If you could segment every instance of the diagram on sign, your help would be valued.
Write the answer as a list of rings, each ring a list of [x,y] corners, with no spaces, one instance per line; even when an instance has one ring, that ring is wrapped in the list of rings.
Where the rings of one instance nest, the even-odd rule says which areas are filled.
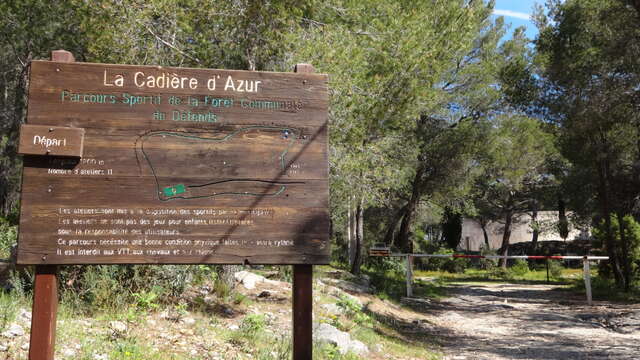
[[[160,201],[200,199],[222,197],[275,197],[285,194],[289,186],[305,184],[300,181],[287,181],[287,168],[292,149],[300,138],[301,130],[288,127],[255,125],[227,130],[160,130],[150,131],[139,136],[135,143],[136,157],[141,175],[151,175],[155,182],[154,191]]]

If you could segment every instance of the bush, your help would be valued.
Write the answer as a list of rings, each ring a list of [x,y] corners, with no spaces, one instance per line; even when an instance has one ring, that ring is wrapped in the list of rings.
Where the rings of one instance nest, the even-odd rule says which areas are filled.
[[[558,260],[549,260],[549,272],[550,278],[556,279],[560,279],[562,277],[562,273],[564,269],[564,266],[562,262]]]
[[[175,302],[183,293],[187,286],[205,278],[213,278],[215,271],[212,267],[193,265],[101,265],[97,266],[66,266],[61,268],[60,275],[60,282],[62,286],[62,295],[68,303],[75,304],[79,308],[88,308],[81,305],[91,305],[89,308],[107,310],[115,308],[124,308],[131,304],[136,304],[146,308],[151,303],[146,300],[153,298],[151,302],[156,303],[168,303]]]
[[[13,246],[17,243],[17,226],[10,225],[9,221],[1,217],[0,218],[0,259],[8,259],[11,255],[11,250]]]
[[[621,219],[613,213],[611,216],[611,229],[613,238],[620,249],[628,254],[629,260],[629,264],[630,276],[632,284],[640,281],[640,224],[635,220],[633,216],[627,215]],[[603,248],[604,248],[606,234],[605,230],[604,219],[593,229],[593,235]],[[610,263],[611,262],[607,261],[601,263],[598,268],[599,275],[609,279],[613,278],[613,274]],[[620,230],[620,220],[624,229],[624,233],[628,246],[626,249],[622,249],[622,244]]]
[[[461,258],[444,257],[440,258],[428,258],[428,260],[421,260],[420,263],[419,268],[423,270],[434,271],[445,271],[451,273],[463,273],[466,269],[470,267],[470,261],[466,258]],[[440,247],[432,251],[426,250],[429,253],[448,255],[454,254],[454,251],[445,247]]]
[[[520,259],[516,259],[514,265],[509,268],[509,271],[515,276],[525,276],[529,271],[529,266],[526,260]]]
[[[475,265],[478,269],[490,271],[497,267],[498,263],[497,259],[492,259],[480,258],[475,260]],[[484,256],[497,255],[497,253],[495,250],[487,249],[483,246],[479,254]]]
[[[505,269],[501,267],[495,267],[489,271],[489,276],[501,279],[507,280],[511,280],[513,275],[508,269]]]

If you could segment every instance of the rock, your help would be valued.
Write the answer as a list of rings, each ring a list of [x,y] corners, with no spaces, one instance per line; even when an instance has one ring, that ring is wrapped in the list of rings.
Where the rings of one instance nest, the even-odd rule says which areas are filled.
[[[264,282],[266,278],[256,274],[246,271],[235,272],[234,277],[237,281],[242,283],[245,288],[249,290],[254,289],[257,283]]]
[[[344,355],[349,352],[352,352],[358,355],[368,354],[369,350],[365,344],[357,340],[352,340],[349,333],[341,331],[329,324],[325,323],[321,323],[314,327],[314,337],[317,342],[333,344],[337,347],[339,352]]]
[[[186,318],[182,318],[180,321],[186,325],[191,325],[195,324],[196,320],[192,318],[188,317],[184,317]]]
[[[7,337],[15,337],[24,335],[25,333],[24,329],[19,325],[16,323],[12,323],[2,334],[2,336]]]
[[[239,329],[239,326],[236,324],[230,324],[228,327],[228,329],[234,331]]]
[[[239,271],[234,274],[235,281],[241,282],[246,289],[250,290],[255,289],[256,285],[260,283],[265,283],[277,286],[288,288],[290,285],[286,283],[278,281],[271,280],[259,275],[246,271]]]
[[[401,299],[401,303],[405,305],[417,307],[427,306],[431,304],[431,301],[428,299],[408,297],[402,297]]]
[[[61,353],[63,357],[70,357],[75,358],[76,352],[76,350],[70,348],[66,348],[62,350]]]
[[[127,324],[121,321],[111,321],[109,324],[109,328],[115,333],[125,333],[127,330],[128,329]]]
[[[343,313],[343,309],[341,307],[334,303],[329,303],[325,304],[322,304],[321,307],[328,313],[332,315],[339,315]]]
[[[374,345],[375,351],[378,352],[382,352],[384,350],[384,346],[383,345],[378,343],[379,344]]]
[[[20,348],[23,350],[29,350],[29,346],[30,347],[28,342],[27,342],[23,344],[22,344]]]
[[[325,281],[345,291],[353,293],[372,293],[373,291],[371,287],[368,283],[357,283],[349,281],[344,280],[332,279],[325,279]]]
[[[32,318],[32,314],[31,312],[24,309],[20,309],[18,313],[18,319],[19,319],[26,323],[30,323]]]
[[[261,298],[267,298],[271,296],[271,292],[264,290],[266,291],[263,291],[256,297]]]
[[[179,332],[181,335],[192,336],[194,335],[194,333],[192,329],[180,329]]]
[[[0,344],[0,352],[4,352],[8,350],[8,346],[5,344]]]
[[[107,354],[95,354],[94,353],[93,360],[109,360],[109,358]]]
[[[215,308],[221,314],[226,317],[234,317],[236,313],[231,307],[224,304],[221,304]]]

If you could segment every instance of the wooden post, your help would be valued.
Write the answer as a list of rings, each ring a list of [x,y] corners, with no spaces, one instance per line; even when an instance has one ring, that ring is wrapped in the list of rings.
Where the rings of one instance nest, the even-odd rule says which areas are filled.
[[[588,305],[592,305],[592,293],[590,277],[590,263],[587,256],[583,256],[583,272],[585,285],[587,300]]]
[[[294,265],[293,282],[293,297],[292,301],[293,307],[293,360],[303,360],[312,359],[312,350],[313,346],[312,331],[312,315],[313,311],[312,298],[312,285],[313,269],[312,265]]]
[[[35,270],[32,316],[30,335],[29,360],[54,360],[55,343],[56,321],[58,300],[57,285],[57,266],[53,265],[36,265]],[[66,62],[76,62],[73,54],[64,50],[56,50],[51,52],[51,61]]]
[[[53,360],[54,356],[56,323],[56,317],[58,301],[57,290],[57,266],[51,265],[42,265],[35,268],[35,281],[30,338],[29,357],[30,360]]]
[[[413,279],[413,274],[412,270],[413,264],[413,256],[409,255],[407,255],[406,260],[406,287],[407,297],[412,297],[413,295],[412,283]]]
[[[292,317],[293,323],[293,360],[308,360],[312,359],[313,340],[312,330],[313,308],[312,295],[313,265],[293,265]],[[316,71],[311,64],[297,64],[293,72],[300,73],[312,73]]]

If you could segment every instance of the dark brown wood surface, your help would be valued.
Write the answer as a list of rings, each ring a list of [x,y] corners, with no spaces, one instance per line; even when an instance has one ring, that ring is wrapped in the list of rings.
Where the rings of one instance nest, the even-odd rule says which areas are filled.
[[[53,265],[39,265],[35,267],[33,300],[30,336],[29,360],[54,360],[55,338],[58,300],[57,287],[57,267]]]
[[[313,309],[313,265],[299,264],[301,265],[293,265],[293,283],[292,306],[293,340],[293,360],[304,360],[313,358],[313,342],[312,331]],[[312,73],[316,71],[311,64],[297,64],[295,68],[295,72],[300,73]]]
[[[19,146],[18,153],[22,155],[58,156],[67,157],[82,157],[83,151],[84,129],[74,128],[22,124],[20,131]]]
[[[25,156],[22,192],[18,263],[25,264],[206,263],[321,264],[329,261],[328,230],[327,99],[327,76],[322,74],[278,73],[41,61],[33,61],[31,67],[27,124],[84,129],[84,150],[80,159],[51,156]],[[139,81],[147,76],[179,79],[177,88],[151,88]],[[206,85],[211,78],[216,78],[215,90]],[[224,89],[230,78],[235,88]],[[238,91],[241,81],[246,91]]]

